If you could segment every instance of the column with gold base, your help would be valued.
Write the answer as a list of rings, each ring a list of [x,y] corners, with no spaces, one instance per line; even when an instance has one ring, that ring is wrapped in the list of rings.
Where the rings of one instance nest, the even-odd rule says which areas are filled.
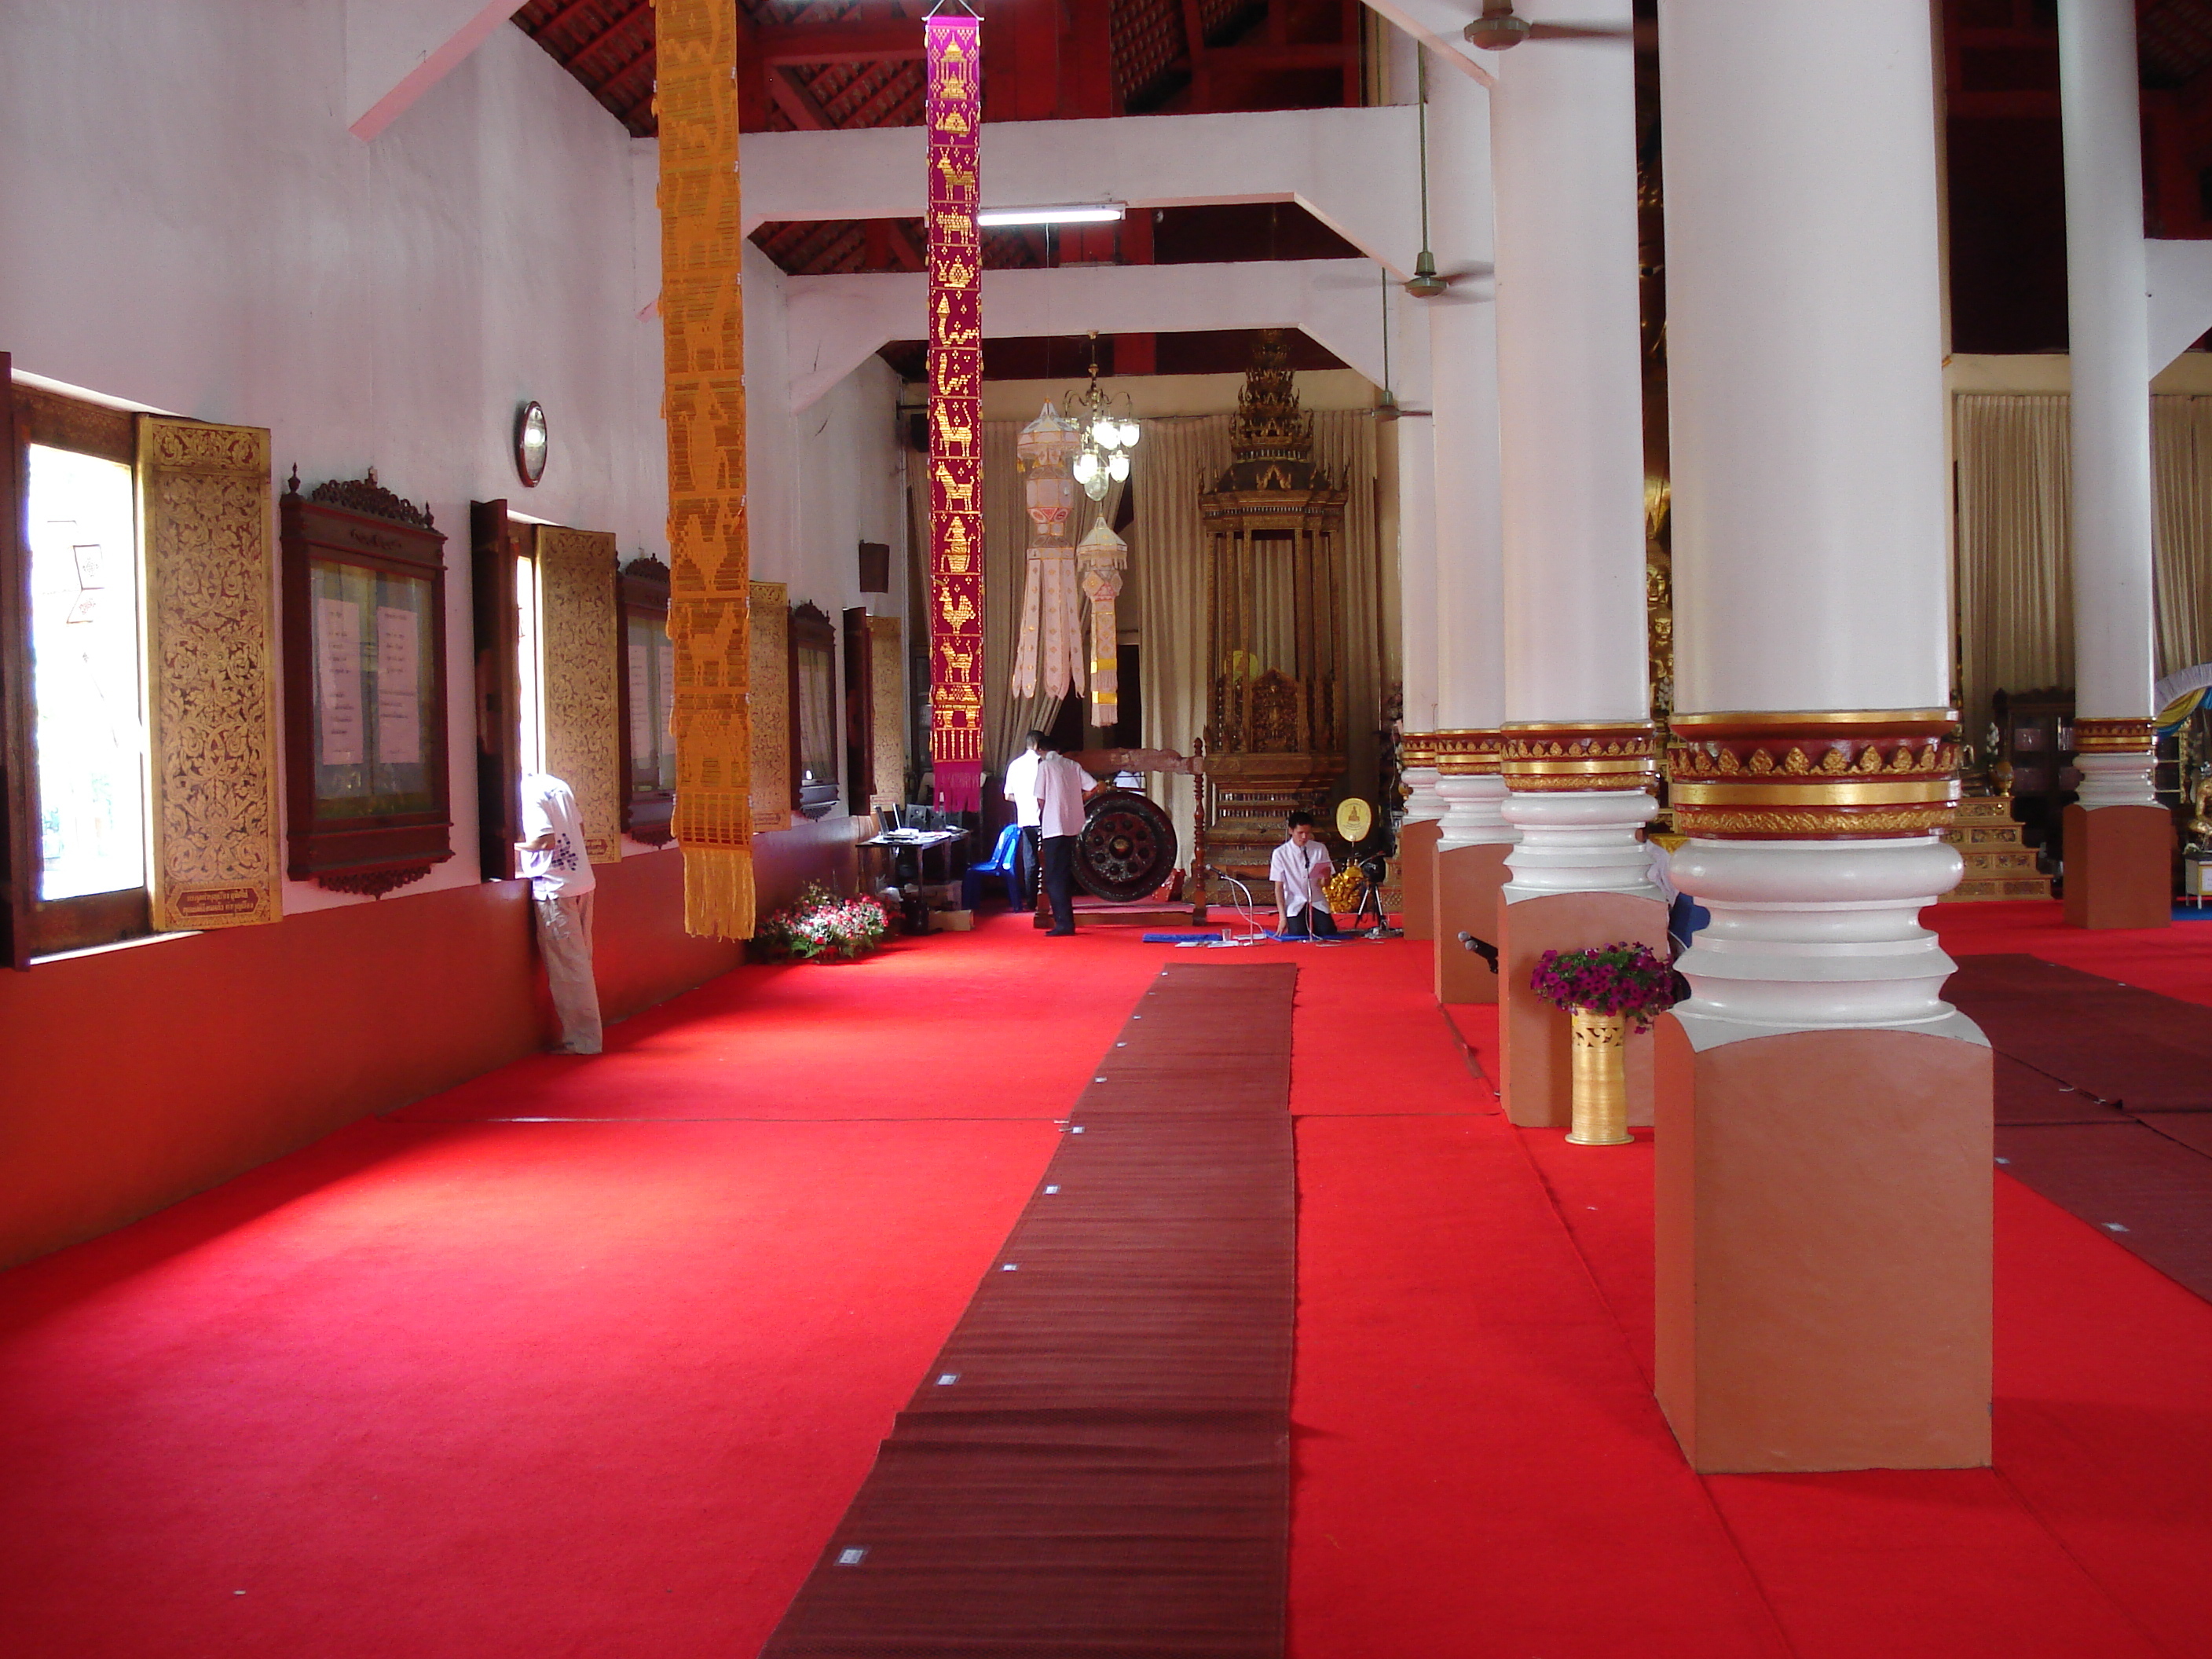
[[[1529,977],[1544,952],[1619,942],[1642,943],[1663,957],[1667,951],[1667,907],[1650,879],[1650,856],[1638,833],[1656,808],[1648,787],[1657,774],[1653,728],[1644,722],[1510,724],[1502,733],[1502,770],[1510,793],[1503,813],[1521,832],[1500,896],[1502,1091],[1508,1116],[1522,1127],[1565,1128],[1572,1121],[1572,1048],[1570,1015],[1534,991]],[[1652,1122],[1651,1041],[1648,1032],[1626,1037],[1625,1060],[1628,1122],[1640,1126]]]
[[[2075,629],[2076,764],[2082,775],[2078,803],[2063,814],[2064,915],[2070,925],[2093,928],[2168,927],[2171,921],[2172,829],[2152,788],[2154,659],[2154,489],[2148,384],[2163,362],[2154,361],[2143,214],[2136,14],[2133,0],[2064,0],[2057,12],[2069,331],[2069,499]]]
[[[1990,1055],[1974,1025],[1941,1000],[1951,964],[1920,913],[1960,878],[1960,854],[1939,838],[1956,804],[1948,558],[1935,65],[1926,0],[1854,0],[1850,7],[1659,1],[1661,96],[1667,112],[1669,409],[1678,680],[1668,760],[1678,850],[1671,874],[1711,915],[1676,964],[1692,988],[1657,1031],[1656,1293],[1657,1397],[1692,1467],[1706,1472],[1972,1467],[1990,1459],[1991,1136]]]
[[[1439,824],[1431,936],[1436,945],[1436,995],[1443,1003],[1497,1003],[1500,981],[1485,956],[1464,947],[1462,933],[1493,945],[1499,937],[1498,894],[1506,878],[1506,862],[1515,836],[1500,812],[1506,789],[1499,774],[1498,735],[1495,731],[1459,730],[1431,734],[1446,813]]]
[[[1401,773],[1407,792],[1398,836],[1402,928],[1408,939],[1433,939],[1437,845],[1446,804],[1437,793],[1433,733],[1407,731],[1401,738]]]
[[[1950,711],[1676,715],[1669,764],[1676,827],[1692,839],[1674,860],[1674,877],[1713,916],[1679,964],[1694,994],[1661,1021],[1657,1048],[1659,1398],[1694,1466],[1705,1472],[1972,1465],[1988,1459],[1991,1060],[1977,1030],[1939,995],[1953,965],[1917,914],[1959,878],[1960,856],[1938,836],[1958,799]]]
[[[2172,924],[2173,832],[2172,817],[2156,801],[2152,785],[2154,726],[2150,719],[2077,719],[2074,723],[2075,765],[2084,774],[2076,804],[2065,807],[2062,825],[2064,855],[2064,917],[2069,926],[2092,929],[2164,927]]]

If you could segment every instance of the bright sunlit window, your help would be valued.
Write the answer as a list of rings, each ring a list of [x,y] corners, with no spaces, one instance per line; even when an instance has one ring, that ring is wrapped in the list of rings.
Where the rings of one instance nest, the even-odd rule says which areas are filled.
[[[522,556],[517,561],[515,592],[518,613],[518,659],[520,699],[520,765],[524,774],[543,772],[545,767],[540,606],[537,567],[534,558]]]
[[[52,901],[143,887],[147,868],[147,755],[138,571],[131,469],[116,461],[33,443],[28,449],[28,501],[41,899]]]

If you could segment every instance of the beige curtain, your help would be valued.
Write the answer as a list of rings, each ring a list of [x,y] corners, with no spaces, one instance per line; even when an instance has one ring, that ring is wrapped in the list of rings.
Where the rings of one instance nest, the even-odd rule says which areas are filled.
[[[1334,476],[1344,477],[1348,493],[1345,531],[1346,591],[1343,596],[1346,654],[1340,678],[1346,760],[1345,793],[1367,799],[1379,820],[1388,821],[1377,799],[1379,787],[1379,694],[1382,678],[1382,599],[1383,586],[1377,489],[1376,431],[1370,410],[1316,410],[1314,416],[1315,459]]]
[[[2160,395],[2153,398],[2157,672],[2161,678],[2212,659],[2212,396]]]
[[[2069,476],[2069,398],[2063,394],[1961,393],[1954,402],[1954,441],[1957,460],[1957,601],[1960,641],[1961,714],[1975,741],[1989,720],[1992,692],[2073,684],[2074,673]],[[2151,398],[2154,460],[2157,672],[2162,677],[2212,658],[2212,398],[2162,394]]]
[[[1206,544],[1198,518],[1198,496],[1228,467],[1233,416],[1223,415],[1147,421],[1132,474],[1136,494],[1131,531],[1129,586],[1136,594],[1145,745],[1188,754],[1206,725],[1209,667],[1206,661]],[[1376,434],[1370,412],[1364,410],[1320,410],[1314,416],[1316,461],[1346,477],[1345,658],[1340,679],[1346,743],[1346,791],[1372,801],[1376,789],[1382,573],[1376,488]],[[1152,779],[1153,793],[1168,809],[1187,862],[1194,797],[1192,780],[1179,776]]]
[[[1207,669],[1206,662],[1206,544],[1198,517],[1198,495],[1225,470],[1231,459],[1228,438],[1234,418],[1226,415],[1147,420],[1132,467],[1135,496],[1127,586],[1136,594],[1140,626],[1139,663],[1144,745],[1188,755],[1207,722]],[[1152,794],[1165,807],[1179,839],[1179,861],[1188,867],[1194,799],[1193,780],[1181,775],[1150,779]]]
[[[1957,609],[1960,648],[1960,713],[1969,739],[1979,752],[1994,692],[2072,684],[2073,624],[2069,520],[2069,398],[2063,395],[1965,394],[1956,398],[1954,441],[1957,456]]]

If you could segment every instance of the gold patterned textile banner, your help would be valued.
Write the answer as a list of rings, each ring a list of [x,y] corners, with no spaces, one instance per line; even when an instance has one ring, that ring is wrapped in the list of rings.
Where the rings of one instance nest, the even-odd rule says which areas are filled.
[[[546,770],[568,783],[579,807],[588,860],[595,864],[621,861],[621,793],[617,652],[622,638],[617,605],[617,544],[616,535],[545,526],[535,531],[541,600],[539,626]]]
[[[980,811],[982,766],[982,515],[980,437],[981,339],[981,250],[977,223],[981,78],[978,18],[947,14],[926,19],[930,398],[932,754],[937,806],[943,811]]]
[[[684,858],[686,930],[697,936],[749,939],[754,929],[748,568],[738,98],[735,79],[739,21],[731,0],[660,0],[655,11],[665,385],[672,586],[669,631],[677,654],[674,716],[678,775],[673,829]]]
[[[274,922],[281,918],[274,588],[269,523],[271,483],[269,433],[260,428],[211,425],[141,416],[137,431],[139,507],[145,553],[153,833],[152,927],[163,932]]]
[[[792,781],[790,774],[789,618],[787,584],[754,581],[750,584],[750,706],[752,730],[751,793],[754,834],[788,830],[792,823]]]
[[[906,801],[907,740],[902,629],[898,616],[870,617],[872,770],[876,788],[869,806],[900,806]]]

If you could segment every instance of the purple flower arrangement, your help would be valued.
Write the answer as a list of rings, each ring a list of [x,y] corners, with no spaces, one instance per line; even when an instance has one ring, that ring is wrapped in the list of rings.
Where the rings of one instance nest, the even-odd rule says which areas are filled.
[[[883,905],[871,897],[844,898],[818,884],[810,884],[792,907],[771,915],[759,927],[756,939],[762,953],[774,960],[852,960],[874,951],[890,933],[890,916]]]
[[[1539,995],[1565,1009],[1583,1008],[1597,1013],[1630,1017],[1637,1031],[1649,1030],[1655,1017],[1672,1005],[1670,965],[1645,945],[1623,941],[1590,948],[1544,952],[1530,975],[1530,986]]]

